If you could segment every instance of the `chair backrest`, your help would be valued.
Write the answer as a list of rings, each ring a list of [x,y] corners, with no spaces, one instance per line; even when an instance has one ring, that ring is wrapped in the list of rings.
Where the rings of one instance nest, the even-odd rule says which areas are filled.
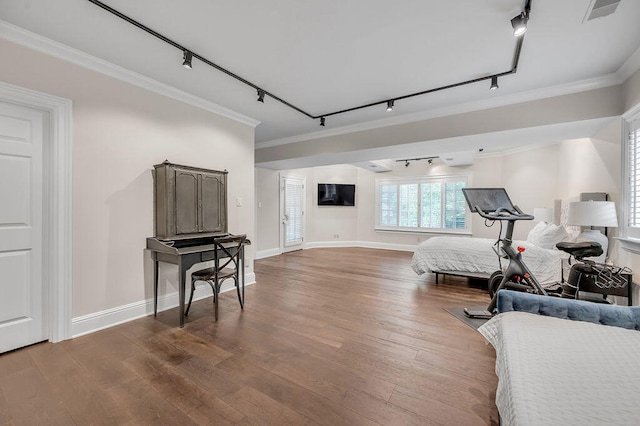
[[[240,235],[230,235],[214,239],[215,251],[215,261],[217,270],[221,270],[228,267],[232,267],[238,271],[240,256],[247,239],[246,234],[242,234]]]

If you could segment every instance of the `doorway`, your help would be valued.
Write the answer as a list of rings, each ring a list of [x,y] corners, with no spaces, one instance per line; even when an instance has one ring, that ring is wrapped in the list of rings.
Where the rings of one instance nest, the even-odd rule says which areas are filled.
[[[44,340],[55,342],[71,338],[71,258],[71,122],[72,108],[71,101],[5,83],[0,83],[0,242],[0,291],[3,296],[0,302],[0,353]]]
[[[282,253],[303,249],[305,225],[304,220],[305,201],[306,203],[305,190],[305,178],[297,176],[281,174],[280,179],[281,202],[280,209],[280,248]]]

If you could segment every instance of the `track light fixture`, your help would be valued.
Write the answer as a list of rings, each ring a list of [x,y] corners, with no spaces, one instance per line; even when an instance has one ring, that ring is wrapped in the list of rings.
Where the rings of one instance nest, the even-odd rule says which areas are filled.
[[[491,79],[491,83],[490,90],[495,90],[499,88],[498,83],[498,77],[496,76],[492,76]]]
[[[435,156],[430,156],[432,157],[424,157],[416,158],[404,159],[396,160],[396,162],[403,162],[405,163],[405,167],[409,167],[410,163],[410,161],[416,161],[427,160],[429,165],[432,165],[434,159],[439,158]]]
[[[504,72],[429,89],[396,97],[392,100],[383,100],[318,115],[313,115],[298,107],[269,92],[271,98],[312,119],[320,119],[320,126],[325,126],[326,117],[341,114],[375,106],[387,104],[387,110],[392,111],[395,100],[402,100],[413,97],[420,96],[444,90],[450,89],[491,79],[491,89],[497,88],[497,78],[516,73],[524,39],[524,35],[530,15],[531,0],[525,0],[524,11],[510,21],[517,39],[511,69]],[[183,51],[184,57],[183,67],[191,69],[193,57],[215,69],[257,90],[259,102],[263,102],[266,92],[253,83],[228,70],[196,53],[194,53],[178,43],[114,9],[98,0],[87,0],[95,5],[172,46]]]
[[[511,24],[513,28],[514,32],[514,36],[517,37],[522,36],[526,32],[527,28],[528,16],[528,12],[525,11],[515,17],[511,20]]]
[[[192,54],[190,51],[186,50],[184,50],[183,54],[183,58],[184,60],[182,66],[188,69],[192,69]]]

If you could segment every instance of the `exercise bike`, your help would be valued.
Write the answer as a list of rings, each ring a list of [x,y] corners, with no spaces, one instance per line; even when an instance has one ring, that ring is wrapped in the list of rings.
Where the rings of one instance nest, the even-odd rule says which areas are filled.
[[[471,212],[476,213],[487,220],[501,222],[500,233],[494,249],[499,259],[504,258],[508,260],[508,265],[504,270],[500,269],[491,275],[488,282],[488,287],[491,301],[486,310],[476,310],[465,308],[464,312],[467,317],[487,319],[492,317],[496,307],[498,290],[507,289],[528,292],[546,296],[561,296],[564,292],[566,297],[570,297],[572,288],[579,288],[579,280],[586,278],[588,274],[573,271],[581,267],[583,272],[588,272],[590,265],[583,263],[579,263],[572,266],[569,281],[571,286],[567,288],[566,293],[562,282],[554,286],[556,291],[548,292],[538,281],[522,259],[522,254],[525,250],[524,247],[513,247],[512,239],[515,223],[520,220],[534,220],[533,216],[522,212],[517,206],[513,205],[504,188],[462,188],[463,194]],[[563,242],[556,245],[557,248],[567,253],[581,262],[586,257],[600,256],[603,252],[601,245],[595,242]],[[506,221],[507,225],[504,237],[502,235],[502,224]]]

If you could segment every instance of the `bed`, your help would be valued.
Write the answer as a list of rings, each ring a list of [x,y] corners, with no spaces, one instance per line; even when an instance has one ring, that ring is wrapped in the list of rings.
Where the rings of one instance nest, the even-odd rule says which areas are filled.
[[[414,271],[419,275],[427,273],[436,273],[436,283],[440,274],[457,275],[483,279],[487,279],[494,272],[500,269],[498,258],[493,249],[496,239],[491,239],[448,236],[446,237],[433,237],[419,244],[414,253],[411,265]],[[524,247],[523,259],[527,265],[541,284],[551,284],[559,282],[562,276],[562,260],[568,258],[567,254],[555,248],[557,242],[569,240],[571,237],[564,227],[550,223],[540,222],[530,231],[526,241],[514,241],[512,245]],[[501,266],[506,266],[504,258]]]
[[[637,360],[640,347],[640,307],[621,307],[503,290],[498,295],[498,314],[478,330],[496,349],[496,373],[499,379],[496,394],[496,403],[502,425],[637,425],[640,421],[640,406],[637,395],[640,372]]]

